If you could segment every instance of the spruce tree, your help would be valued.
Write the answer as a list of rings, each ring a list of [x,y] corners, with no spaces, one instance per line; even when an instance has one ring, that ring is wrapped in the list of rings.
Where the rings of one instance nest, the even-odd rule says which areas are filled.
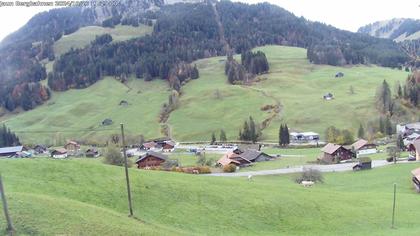
[[[364,138],[365,136],[365,132],[363,127],[361,123],[358,130],[358,138]]]
[[[285,145],[289,145],[290,143],[290,137],[289,130],[287,124],[285,124],[284,129],[284,141]]]
[[[250,115],[249,120],[249,141],[252,141],[253,143],[257,142],[257,138],[258,138],[257,136],[256,127],[255,123],[252,117]]]
[[[213,131],[211,138],[211,145],[215,144],[216,143],[216,139],[215,134]]]
[[[220,141],[222,142],[226,142],[227,140],[226,134],[224,130],[222,129],[221,128],[220,135]]]
[[[283,140],[284,134],[284,129],[283,124],[281,124],[279,130],[279,145],[282,146],[283,146],[284,142],[284,138]]]

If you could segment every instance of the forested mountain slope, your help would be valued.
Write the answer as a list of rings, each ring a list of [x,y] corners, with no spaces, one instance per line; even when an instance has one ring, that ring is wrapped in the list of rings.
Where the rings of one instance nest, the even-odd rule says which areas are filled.
[[[226,39],[236,53],[267,44],[273,44],[303,47],[308,49],[307,56],[311,62],[318,64],[343,65],[348,64],[376,64],[390,67],[394,67],[405,64],[408,58],[392,40],[378,39],[370,36],[339,30],[333,27],[299,18],[279,7],[265,3],[254,5],[225,1],[184,4],[163,5],[163,1],[155,0],[131,1],[127,0],[120,6],[102,9],[78,8],[57,9],[37,15],[24,27],[4,40],[1,45],[0,56],[5,59],[0,62],[0,105],[10,111],[20,107],[27,111],[49,99],[50,95],[49,89],[60,90],[88,87],[105,76],[114,76],[123,80],[130,75],[150,80],[158,77],[168,81],[172,87],[179,87],[188,77],[172,72],[181,65],[195,60],[208,57],[226,55],[211,4],[214,4],[220,17]],[[115,27],[121,24],[137,27],[142,23],[154,27],[152,35],[117,43],[111,37],[105,36],[82,49],[76,49],[55,58],[54,45],[64,34],[69,34],[81,27],[100,23],[104,27]],[[47,78],[46,70],[39,62],[45,60],[54,62],[53,71],[48,77],[49,90],[38,82]]]

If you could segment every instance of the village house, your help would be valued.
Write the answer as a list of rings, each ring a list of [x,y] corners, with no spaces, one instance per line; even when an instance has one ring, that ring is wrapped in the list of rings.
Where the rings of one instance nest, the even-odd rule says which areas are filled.
[[[401,137],[405,138],[410,135],[415,134],[420,134],[420,122],[415,122],[417,123],[399,124],[396,126],[396,130],[397,134],[403,136]]]
[[[301,132],[303,133],[295,132],[291,132],[290,135],[290,141],[293,143],[311,142],[315,142],[319,141],[320,137],[318,133],[312,132]]]
[[[34,148],[34,150],[35,154],[39,155],[40,154],[44,154],[48,152],[48,150],[46,146],[44,145],[36,145]]]
[[[162,146],[162,150],[165,152],[172,152],[174,150],[176,143],[174,141],[170,140],[166,141],[164,141]]]
[[[354,151],[357,156],[360,155],[365,155],[377,153],[377,145],[369,142],[363,139],[360,139],[358,140],[347,148],[349,150]]]
[[[163,154],[151,151],[148,151],[148,152],[138,158],[135,163],[136,163],[138,168],[140,169],[150,167],[155,167],[159,166],[167,160],[168,160],[168,156],[167,156]]]
[[[249,165],[254,162],[259,162],[272,160],[274,157],[260,151],[258,151],[254,149],[247,149],[244,151],[239,150],[241,149],[235,149],[234,151],[230,151],[222,156],[217,162],[218,165],[223,166],[230,164],[234,164],[238,166],[245,166]]]
[[[416,160],[419,161],[420,161],[420,139],[417,139],[410,144],[408,149],[410,153],[414,156],[415,156]]]
[[[64,147],[70,154],[75,154],[80,150],[80,146],[77,142],[73,141],[69,141]]]
[[[217,162],[218,165],[223,166],[231,164],[235,164],[237,166],[245,166],[250,164],[251,162],[243,157],[239,154],[238,154],[233,151],[229,151],[229,152],[223,155]]]
[[[352,152],[341,145],[333,144],[334,143],[329,143],[320,150],[324,153],[317,159],[319,159],[326,163],[331,163],[352,159],[353,155],[353,153]]]
[[[57,148],[53,149],[50,153],[51,153],[51,157],[56,159],[60,159],[67,158],[68,156],[67,149],[63,148]]]
[[[143,143],[141,147],[139,147],[143,150],[152,150],[156,148],[157,147],[157,143],[156,143],[153,141],[149,142]]]
[[[6,147],[0,148],[0,157],[10,157],[15,156],[18,152],[22,152],[23,150],[23,146],[15,146],[11,147]]]

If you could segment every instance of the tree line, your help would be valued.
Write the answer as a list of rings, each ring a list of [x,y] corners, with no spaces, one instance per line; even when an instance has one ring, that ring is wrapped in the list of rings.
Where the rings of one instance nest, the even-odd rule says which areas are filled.
[[[5,124],[3,124],[3,125],[0,129],[0,147],[6,147],[20,145],[19,137],[13,132],[8,128],[7,128]]]

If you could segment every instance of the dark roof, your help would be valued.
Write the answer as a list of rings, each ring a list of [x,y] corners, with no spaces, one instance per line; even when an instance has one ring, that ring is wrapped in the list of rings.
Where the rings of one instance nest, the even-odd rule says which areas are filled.
[[[161,153],[150,151],[147,152],[147,153],[139,157],[139,159],[137,159],[135,163],[137,163],[141,161],[147,157],[150,156],[157,157],[155,158],[161,159],[166,161],[168,158],[169,157]]]
[[[56,148],[52,150],[53,154],[54,152],[63,153],[67,153],[67,150],[64,148]]]
[[[270,156],[262,152],[256,150],[250,149],[248,149],[246,150],[241,154],[240,155],[241,157],[250,161],[252,161],[256,159],[261,155],[265,155]]]
[[[17,152],[18,152],[22,151],[23,147],[24,146],[16,146],[12,147],[6,147],[0,148],[0,154],[10,153]]]

